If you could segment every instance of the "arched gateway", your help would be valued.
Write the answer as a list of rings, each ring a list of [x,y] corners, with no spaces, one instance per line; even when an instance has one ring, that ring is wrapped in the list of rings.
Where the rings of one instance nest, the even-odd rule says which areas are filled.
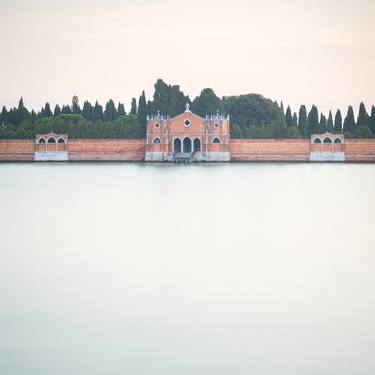
[[[163,116],[159,114],[147,117],[146,152],[146,161],[230,161],[230,155],[229,148],[230,132],[229,116],[224,116],[218,113],[214,115],[208,115],[204,118],[197,115],[191,112],[187,104],[185,112],[175,117]],[[156,138],[160,139],[160,144],[156,145],[152,142]]]

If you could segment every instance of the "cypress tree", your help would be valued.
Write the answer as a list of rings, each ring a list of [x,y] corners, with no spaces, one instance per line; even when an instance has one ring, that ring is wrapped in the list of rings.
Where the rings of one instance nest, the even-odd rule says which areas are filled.
[[[298,120],[297,115],[294,111],[292,125],[294,127],[298,127]]]
[[[7,125],[9,120],[8,119],[8,112],[5,106],[3,106],[0,119],[0,123],[1,123],[0,125]]]
[[[274,137],[277,139],[285,138],[287,134],[287,125],[286,123],[284,114],[280,108],[280,111],[277,112],[275,121],[274,126]]]
[[[54,110],[54,116],[57,116],[61,114],[61,110],[58,104],[56,104]]]
[[[315,134],[319,132],[319,115],[317,107],[314,105],[313,105],[309,113],[307,121],[307,133],[310,137],[311,134]]]
[[[98,120],[103,120],[104,115],[103,112],[103,107],[96,101],[92,116],[93,116],[92,120],[95,122],[100,121]]]
[[[357,121],[357,128],[361,126],[368,126],[369,124],[369,117],[364,104],[362,101],[360,104],[358,116]]]
[[[375,135],[375,106],[373,105],[371,109],[371,114],[369,122],[369,127],[373,135]]]
[[[307,113],[306,106],[302,104],[299,110],[299,116],[298,127],[301,133],[303,138],[306,138],[307,136]]]
[[[66,105],[63,105],[61,112],[63,114],[71,114],[72,112],[70,106]]]
[[[117,115],[117,111],[113,100],[111,98],[107,103],[105,108],[104,115],[104,121],[112,121],[116,119]]]
[[[324,114],[322,113],[321,113],[319,125],[319,129],[320,133],[324,133],[327,132],[327,120]]]
[[[346,132],[347,132],[353,135],[355,134],[356,126],[354,116],[354,112],[352,106],[349,106],[348,109],[346,117],[344,121],[343,127],[343,131]]]
[[[342,126],[342,117],[341,112],[338,108],[335,115],[334,126],[334,131],[337,133],[341,133],[343,131]]]
[[[280,107],[281,110],[283,115],[285,115],[284,109],[284,105],[282,100],[281,102]]]
[[[126,113],[125,109],[124,104],[120,103],[118,105],[117,113],[118,117],[125,116],[126,114]]]
[[[286,123],[288,127],[292,127],[293,125],[293,120],[290,106],[288,105],[285,116]]]
[[[136,98],[133,97],[131,103],[131,109],[130,114],[135,115],[137,114],[137,105]]]
[[[44,108],[43,110],[42,108],[43,117],[51,117],[53,114],[50,107],[50,104],[47,102]]]
[[[90,102],[89,101],[85,101],[82,110],[82,115],[85,119],[89,121],[93,121],[93,113],[94,109]]]
[[[143,127],[144,130],[146,125],[147,119],[146,121],[147,115],[147,107],[145,93],[143,90],[142,93],[139,99],[138,106],[138,119],[140,123]]]
[[[31,112],[31,123],[33,124],[35,123],[37,119],[37,115],[35,111],[33,109]]]
[[[327,122],[327,131],[332,133],[334,129],[333,118],[331,109],[329,112],[329,116]]]

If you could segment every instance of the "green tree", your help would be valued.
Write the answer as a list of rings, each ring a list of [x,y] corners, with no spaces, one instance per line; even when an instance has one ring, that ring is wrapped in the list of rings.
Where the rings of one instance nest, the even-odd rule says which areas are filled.
[[[342,117],[341,112],[338,108],[335,115],[334,126],[334,131],[337,133],[341,133],[343,129],[342,128]]]
[[[56,103],[54,110],[54,116],[57,116],[61,114],[61,109],[59,105],[57,104]]]
[[[328,118],[327,123],[327,131],[331,133],[333,132],[334,128],[333,117],[332,112],[330,109]]]
[[[320,133],[324,133],[327,132],[327,120],[324,114],[322,112],[321,114],[319,124],[319,131]]]
[[[363,139],[370,138],[371,138],[371,132],[368,126],[364,125],[360,125],[355,131],[355,138]]]
[[[215,114],[218,110],[219,114],[224,112],[224,108],[221,99],[217,97],[213,90],[209,88],[207,88],[201,91],[200,95],[195,98],[192,104],[192,108],[193,112],[202,117],[206,117],[204,116],[209,115]]]
[[[348,109],[347,114],[344,120],[343,129],[343,131],[351,134],[354,135],[356,130],[356,123],[355,123],[353,107],[349,105]]]
[[[89,101],[85,101],[83,105],[82,112],[83,113],[81,113],[84,118],[89,121],[93,121],[94,120],[93,111],[94,113],[94,108]]]
[[[138,121],[141,125],[143,130],[144,137],[146,133],[147,113],[147,105],[146,100],[145,93],[143,90],[142,93],[139,99],[138,106]]]
[[[292,125],[293,127],[298,128],[298,118],[296,113],[294,112],[293,116]]]
[[[369,122],[369,127],[371,131],[373,134],[374,136],[375,134],[375,106],[373,105],[371,109],[371,114]]]
[[[105,108],[104,115],[104,121],[112,121],[116,119],[117,115],[117,111],[113,100],[111,98],[107,103]]]
[[[127,115],[126,114],[125,108],[124,104],[120,103],[118,105],[117,113],[119,117]]]
[[[244,137],[243,132],[239,125],[236,124],[232,124],[230,127],[230,129],[231,137],[235,139],[240,139]]]
[[[285,120],[286,120],[287,127],[292,127],[293,125],[293,120],[290,106],[288,105],[285,116]]]
[[[314,105],[313,105],[308,115],[307,124],[307,133],[309,136],[313,134],[319,133],[319,116],[317,107]]]
[[[299,118],[298,127],[301,133],[303,138],[306,138],[307,136],[307,113],[306,106],[302,104],[299,110]]]
[[[357,121],[357,128],[361,126],[368,126],[369,124],[369,117],[364,104],[365,103],[361,102],[359,107],[359,111]]]
[[[104,117],[103,108],[98,102],[99,101],[96,101],[93,112],[92,116],[92,120],[95,122],[98,121],[103,120]]]
[[[131,103],[131,109],[130,114],[135,115],[137,114],[137,103],[135,98],[133,96]]]
[[[287,126],[283,112],[281,110],[277,113],[276,118],[274,125],[274,137],[277,139],[281,139],[286,137],[287,135]]]

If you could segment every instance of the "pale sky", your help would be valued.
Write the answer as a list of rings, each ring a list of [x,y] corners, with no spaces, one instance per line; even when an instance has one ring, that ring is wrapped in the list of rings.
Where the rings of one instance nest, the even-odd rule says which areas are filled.
[[[361,100],[365,102],[368,112],[370,104],[375,104],[375,0],[315,0],[311,1],[243,0],[192,0],[188,1],[148,0],[63,1],[43,0],[0,0],[0,41],[1,49],[0,72],[0,105],[15,106],[22,95],[27,107],[40,108],[47,100],[52,104],[69,104],[74,93],[79,96],[81,103],[86,99],[103,103],[109,98],[125,102],[127,111],[132,96],[138,97],[142,89],[146,90],[147,97],[151,98],[156,79],[161,78],[170,83],[179,84],[184,92],[194,98],[204,87],[212,87],[219,96],[252,93],[259,93],[274,100],[282,100],[296,111],[300,104],[315,104],[324,112],[338,107],[346,111],[347,104],[353,104],[357,108]]]

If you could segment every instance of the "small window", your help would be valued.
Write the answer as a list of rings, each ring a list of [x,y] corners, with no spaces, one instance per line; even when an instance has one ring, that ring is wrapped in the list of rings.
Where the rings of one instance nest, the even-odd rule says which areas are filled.
[[[51,144],[55,144],[56,143],[56,139],[52,137],[51,136],[48,140],[48,143]]]
[[[155,123],[155,128],[160,128],[160,124],[158,122],[156,125]]]
[[[215,123],[214,126],[214,128],[217,128],[215,129],[219,128],[219,124],[217,123]]]
[[[185,127],[189,127],[191,125],[191,121],[190,120],[186,120],[185,119],[184,124]]]
[[[323,142],[324,143],[332,143],[332,142],[331,138],[327,137],[326,137]]]
[[[321,142],[322,141],[318,138],[317,137],[314,141],[314,144],[320,144]]]
[[[39,139],[38,144],[46,144],[46,140],[44,138],[40,138],[42,139]]]
[[[338,138],[337,137],[334,141],[335,144],[341,144],[342,143],[340,139]]]
[[[220,144],[221,143],[219,138],[214,138],[213,141],[214,144]]]
[[[153,144],[161,144],[161,142],[160,138],[156,138],[153,140]]]
[[[59,138],[58,141],[59,144],[65,144],[65,140],[63,138]]]

